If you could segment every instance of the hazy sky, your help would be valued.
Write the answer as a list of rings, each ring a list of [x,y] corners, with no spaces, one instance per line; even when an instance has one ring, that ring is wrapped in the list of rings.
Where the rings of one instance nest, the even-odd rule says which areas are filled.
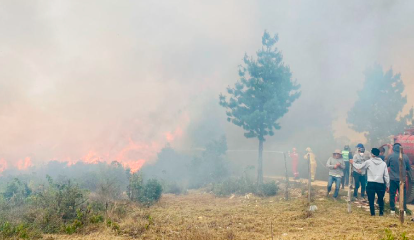
[[[237,69],[245,53],[252,55],[260,48],[262,33],[266,29],[272,34],[278,33],[280,40],[277,46],[283,53],[286,64],[290,65],[294,77],[302,86],[302,95],[282,121],[282,129],[279,135],[289,140],[290,133],[300,125],[328,129],[333,122],[336,137],[346,136],[354,141],[363,141],[362,135],[350,132],[345,123],[346,113],[352,106],[363,83],[365,69],[377,63],[401,73],[408,97],[407,109],[414,104],[414,70],[411,65],[414,61],[414,2],[408,1],[218,1],[97,1],[29,1],[1,0],[0,8],[0,158],[13,165],[29,156],[34,163],[55,159],[65,160],[90,159],[121,160],[132,163],[154,158],[157,152],[169,142],[173,147],[188,148],[199,147],[214,137],[226,133],[230,148],[244,147],[253,149],[257,148],[256,142],[244,140],[241,129],[226,122],[224,110],[218,106],[218,95],[237,80]]]

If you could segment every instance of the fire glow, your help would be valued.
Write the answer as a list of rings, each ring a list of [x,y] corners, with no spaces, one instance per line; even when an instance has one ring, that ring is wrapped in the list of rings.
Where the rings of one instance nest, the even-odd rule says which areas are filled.
[[[121,149],[106,152],[93,149],[90,150],[76,161],[72,157],[52,158],[55,161],[63,162],[67,164],[68,167],[80,162],[87,164],[94,164],[105,163],[109,164],[114,161],[121,163],[125,168],[129,168],[131,172],[137,172],[147,161],[155,159],[159,151],[168,144],[182,137],[183,135],[183,131],[181,127],[177,127],[174,131],[168,131],[162,135],[166,138],[159,141],[153,141],[149,143],[134,141],[130,136]],[[19,160],[13,164],[9,164],[9,162],[2,158],[0,160],[0,173],[8,169],[13,168],[22,171],[27,170],[34,166],[30,157],[26,157]]]

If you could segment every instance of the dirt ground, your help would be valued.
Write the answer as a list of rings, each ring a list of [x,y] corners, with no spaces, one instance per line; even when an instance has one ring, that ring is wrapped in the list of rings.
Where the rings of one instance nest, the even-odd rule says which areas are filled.
[[[353,205],[353,213],[347,213],[347,205],[345,200],[334,201],[330,198],[325,197],[326,182],[316,181],[314,185],[313,204],[317,206],[317,210],[310,215],[307,209],[306,184],[292,183],[295,188],[290,190],[290,201],[284,201],[282,189],[276,197],[260,198],[252,196],[234,196],[223,198],[218,198],[209,193],[201,191],[191,191],[186,195],[177,196],[168,194],[163,196],[161,201],[156,205],[146,209],[136,207],[133,212],[129,213],[129,217],[120,222],[120,230],[116,231],[104,226],[84,234],[44,236],[48,240],[73,239],[85,240],[128,239],[178,239],[182,240],[191,239],[203,240],[218,239],[259,239],[263,240],[280,239],[401,239],[404,234],[410,239],[414,239],[414,225],[409,219],[401,226],[396,218],[388,215],[381,217],[373,217],[363,208]],[[345,199],[346,192],[342,191],[341,196]]]

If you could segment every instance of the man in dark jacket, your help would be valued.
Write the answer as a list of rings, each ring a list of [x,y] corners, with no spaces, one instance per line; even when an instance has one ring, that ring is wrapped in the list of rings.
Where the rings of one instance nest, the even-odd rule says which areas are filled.
[[[389,190],[390,204],[391,215],[395,214],[395,198],[396,192],[399,188],[400,175],[399,166],[399,157],[401,145],[399,143],[395,143],[393,147],[393,154],[389,155],[386,161],[389,168],[390,186]],[[403,176],[404,180],[406,177],[406,172],[411,170],[410,169],[410,164],[408,156],[405,154],[403,154],[403,165],[404,163],[403,170],[404,168]],[[406,203],[406,189],[404,185],[404,210],[406,211],[407,208]]]

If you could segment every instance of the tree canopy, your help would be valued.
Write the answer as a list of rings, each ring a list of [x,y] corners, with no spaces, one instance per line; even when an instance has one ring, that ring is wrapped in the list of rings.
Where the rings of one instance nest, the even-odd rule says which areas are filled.
[[[262,182],[261,158],[263,143],[266,136],[274,136],[274,131],[281,128],[278,120],[284,116],[293,102],[300,97],[300,85],[293,81],[291,72],[289,66],[285,65],[283,61],[283,55],[275,46],[278,41],[278,35],[271,37],[269,33],[265,31],[262,38],[262,48],[257,53],[257,59],[250,57],[246,54],[243,60],[243,64],[239,67],[239,75],[240,79],[235,83],[234,87],[227,87],[228,98],[224,95],[220,94],[220,105],[226,108],[227,120],[238,126],[242,127],[245,131],[244,136],[248,138],[258,138],[259,142],[259,157],[258,182]]]
[[[402,82],[400,73],[394,74],[392,68],[384,73],[380,65],[376,64],[365,71],[365,79],[362,90],[358,91],[358,98],[354,106],[348,113],[347,122],[353,130],[360,132],[364,132],[368,142],[372,146],[378,146],[389,141],[388,137],[403,132],[406,127],[411,124],[413,117],[413,108],[411,108],[408,114],[402,116],[401,113],[407,102],[407,97],[403,95],[404,89],[404,83]]]

